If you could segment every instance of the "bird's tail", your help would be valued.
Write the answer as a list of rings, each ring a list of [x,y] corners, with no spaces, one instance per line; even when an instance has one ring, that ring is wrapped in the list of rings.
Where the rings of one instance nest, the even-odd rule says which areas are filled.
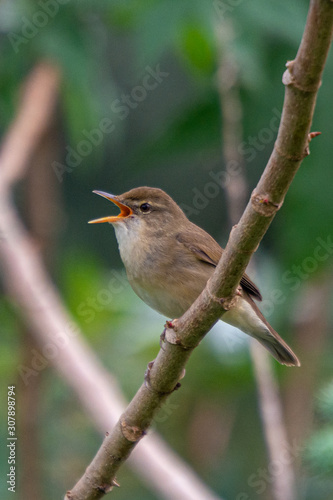
[[[289,366],[301,366],[299,359],[288,345],[281,337],[272,327],[268,322],[252,299],[251,297],[250,299],[252,303],[251,305],[260,319],[268,330],[266,335],[259,335],[255,337],[272,355],[276,360],[282,364]]]
[[[272,355],[279,363],[289,366],[300,366],[301,364],[298,358],[292,350],[286,343],[277,333],[277,332],[270,327],[270,333],[265,337],[255,337]]]
[[[237,327],[244,332],[258,340],[271,354],[279,363],[289,366],[300,366],[300,361],[292,350],[287,344],[271,326],[263,315],[260,310],[252,299],[245,292],[235,307],[223,315],[222,320]]]

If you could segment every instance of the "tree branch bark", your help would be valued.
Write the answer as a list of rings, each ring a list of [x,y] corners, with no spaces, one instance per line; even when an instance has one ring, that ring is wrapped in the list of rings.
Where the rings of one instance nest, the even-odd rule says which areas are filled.
[[[149,383],[143,384],[111,432],[105,439],[97,454],[81,479],[66,496],[66,500],[91,500],[100,498],[112,489],[116,472],[146,432],[154,416],[164,400],[173,392],[183,374],[185,365],[192,351],[226,310],[232,307],[237,287],[251,256],[256,249],[282,203],[289,187],[303,159],[308,153],[309,133],[318,89],[332,37],[333,15],[333,2],[326,0],[312,0],[303,38],[295,61],[289,62],[283,80],[286,86],[284,106],[278,136],[272,155],[239,223],[231,232],[228,243],[214,274],[200,296],[186,313],[177,321],[174,329],[167,328],[165,334],[165,343],[158,355],[150,371]]]

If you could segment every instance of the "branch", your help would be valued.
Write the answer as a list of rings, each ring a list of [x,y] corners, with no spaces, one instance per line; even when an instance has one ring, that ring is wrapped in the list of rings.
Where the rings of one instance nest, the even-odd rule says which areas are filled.
[[[53,111],[57,97],[57,91],[60,81],[60,72],[58,68],[46,62],[42,62],[33,70],[26,81],[23,92],[21,106],[21,111],[6,135],[3,139],[0,155],[1,165],[0,173],[2,186],[7,188],[22,177],[29,160],[35,148],[45,131],[50,120],[50,115]]]
[[[29,159],[43,136],[53,115],[60,80],[58,71],[46,62],[35,68],[28,78],[18,115],[5,138],[0,154],[0,249],[2,272],[6,287],[23,314],[41,348],[42,355],[37,360],[31,352],[31,365],[18,367],[24,383],[30,383],[30,377],[38,376],[39,371],[44,369],[50,361],[75,392],[97,428],[104,433],[110,426],[115,424],[125,406],[125,401],[115,381],[110,374],[104,370],[85,342],[78,326],[68,313],[48,275],[35,246],[20,221],[10,199],[10,188],[14,182],[22,177],[28,164]],[[156,434],[149,436],[131,460],[131,466],[147,484],[165,498],[171,500],[220,500]]]
[[[284,459],[284,454],[289,442],[287,436],[278,385],[273,371],[269,356],[257,343],[251,343],[251,352],[259,397],[259,409],[264,430],[265,438],[270,464],[278,464],[279,468],[279,475],[272,474],[272,482],[271,486],[274,500],[293,500],[295,497],[295,481],[294,466],[293,462]]]
[[[323,354],[329,349],[330,335],[330,313],[331,309],[330,298],[330,292],[332,285],[332,278],[331,273],[325,273],[312,277],[304,283],[302,289],[297,292],[297,299],[294,307],[291,327],[293,332],[293,337],[298,345],[302,347],[302,360],[307,368],[302,375],[299,370],[293,371],[291,379],[285,391],[285,399],[286,413],[289,431],[295,441],[303,443],[308,435],[308,431],[314,420],[314,402],[316,395],[318,378],[322,364]],[[298,464],[302,457],[298,457]],[[296,393],[298,397],[294,398]]]
[[[112,489],[116,472],[146,432],[156,412],[163,402],[178,386],[179,380],[183,375],[185,365],[192,351],[226,310],[232,307],[236,290],[242,275],[251,257],[283,202],[285,195],[302,160],[308,153],[308,138],[318,89],[332,37],[333,13],[333,3],[326,0],[312,0],[303,39],[295,61],[289,64],[283,80],[286,86],[284,107],[277,140],[272,155],[264,172],[238,225],[232,229],[227,246],[213,275],[203,292],[186,313],[177,321],[174,329],[167,327],[165,333],[165,343],[149,372],[149,383],[143,384],[111,432],[105,439],[95,458],[79,481],[66,496],[66,500],[91,500],[100,498]]]
[[[218,91],[220,102],[222,129],[221,137],[222,155],[225,165],[237,165],[239,169],[237,175],[230,175],[228,181],[224,187],[227,201],[227,207],[229,218],[231,225],[237,224],[243,212],[248,196],[248,188],[244,174],[244,158],[237,149],[242,140],[243,132],[242,126],[243,110],[240,96],[239,81],[239,68],[235,61],[229,48],[233,35],[233,26],[231,21],[224,21],[220,20],[215,30],[218,56]]]

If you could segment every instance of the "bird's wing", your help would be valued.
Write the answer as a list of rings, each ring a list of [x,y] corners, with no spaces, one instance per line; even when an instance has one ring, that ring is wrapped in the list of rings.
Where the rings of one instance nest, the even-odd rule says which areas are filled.
[[[245,272],[241,279],[240,283],[243,289],[247,291],[247,293],[253,296],[256,300],[261,301],[262,301],[262,296],[258,288],[248,276]]]
[[[189,231],[183,231],[177,234],[176,237],[177,241],[182,244],[196,256],[199,260],[215,267],[219,261],[223,251],[219,244],[207,233],[202,229],[195,225],[195,242],[193,236],[193,232]],[[241,279],[240,284],[245,291],[261,302],[262,298],[260,291],[247,275],[245,273]]]

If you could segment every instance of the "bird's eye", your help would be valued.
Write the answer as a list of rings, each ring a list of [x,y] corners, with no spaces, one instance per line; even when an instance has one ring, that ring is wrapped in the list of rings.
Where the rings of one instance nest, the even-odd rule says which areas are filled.
[[[151,211],[151,205],[148,203],[142,203],[140,206],[140,208],[141,212],[146,213],[147,213]]]

